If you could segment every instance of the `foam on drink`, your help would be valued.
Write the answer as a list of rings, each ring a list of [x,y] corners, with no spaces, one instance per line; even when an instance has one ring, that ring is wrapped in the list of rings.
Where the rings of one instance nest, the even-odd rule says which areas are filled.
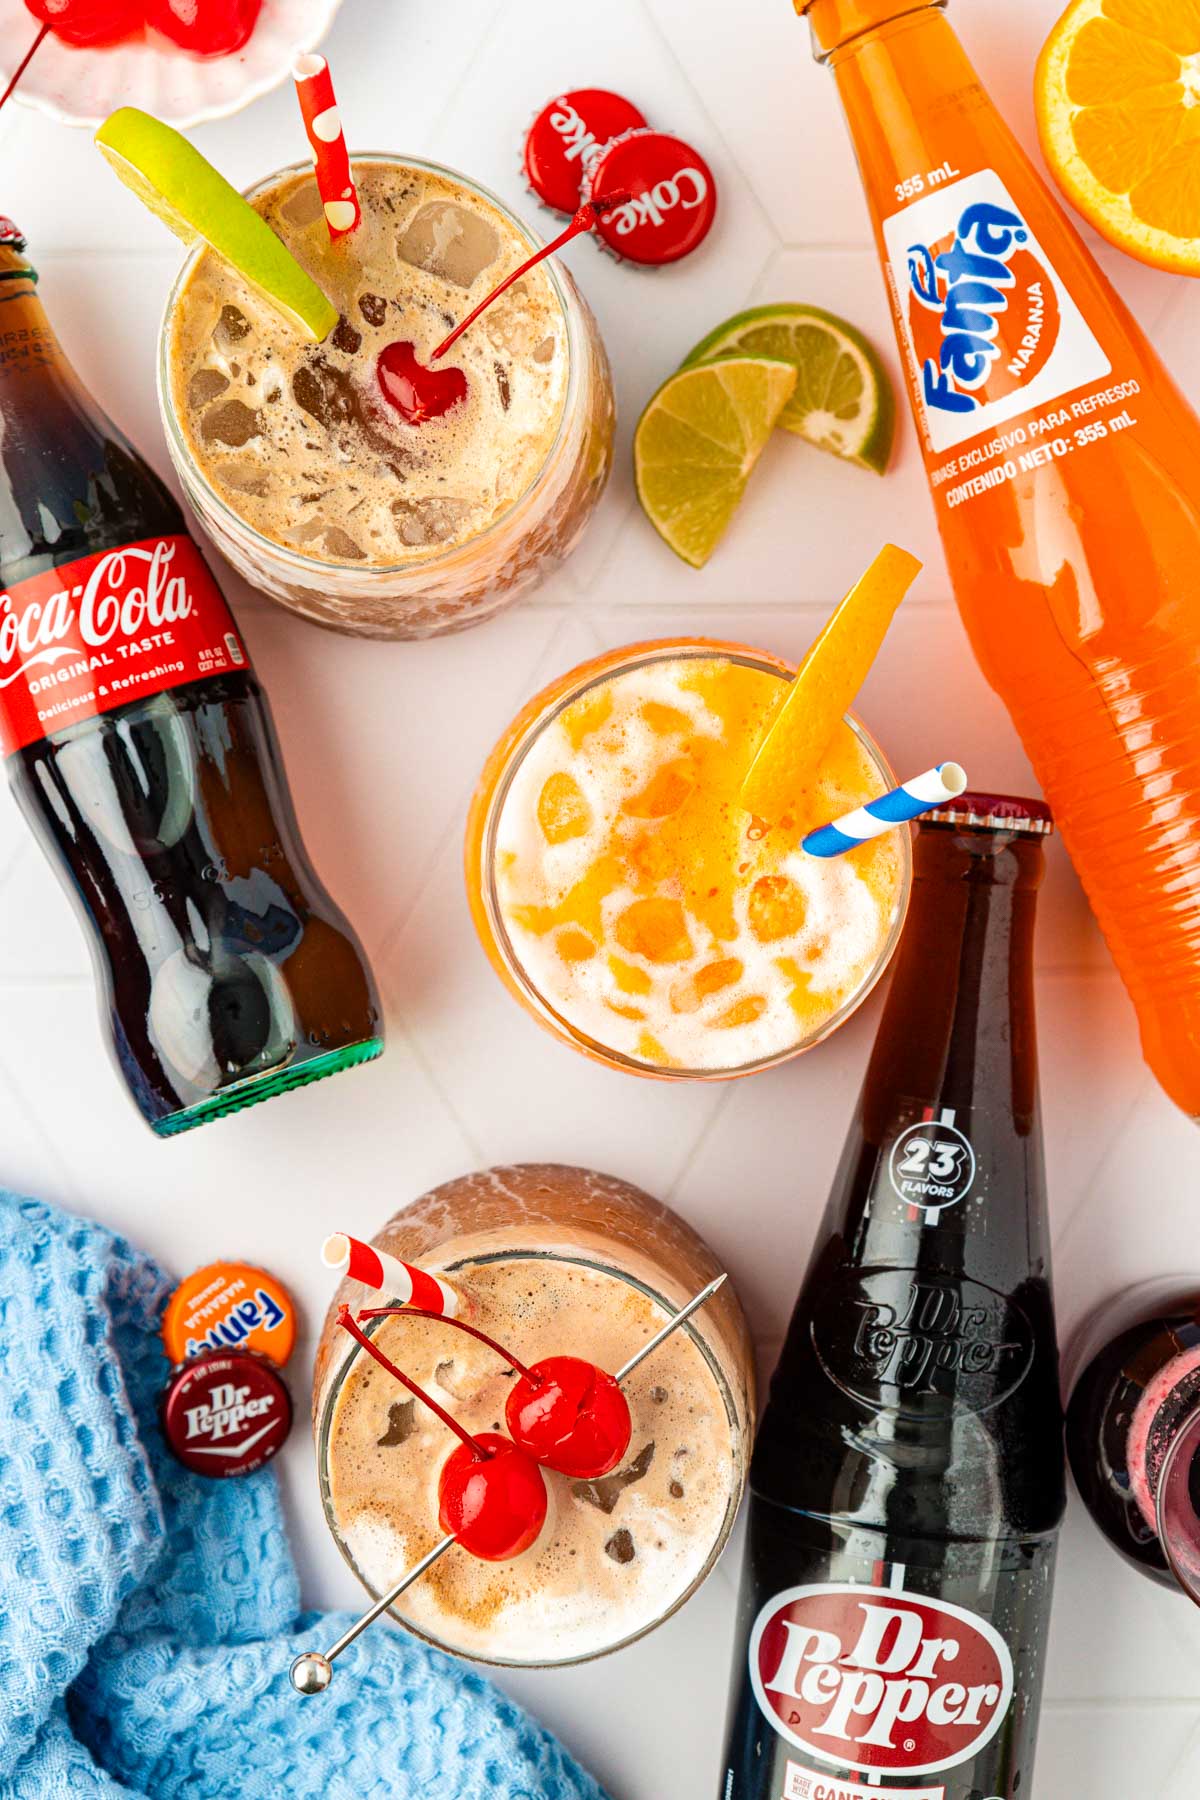
[[[778,827],[757,835],[737,796],[741,780],[786,688],[786,678],[719,655],[665,656],[641,661],[590,687],[551,718],[531,741],[513,774],[496,827],[495,877],[500,910],[513,951],[532,986],[575,1032],[636,1061],[693,1070],[731,1069],[785,1052],[814,1033],[860,990],[877,965],[892,926],[902,884],[902,861],[894,833],[835,859],[813,859],[799,847],[804,832],[879,795],[887,785],[867,748],[848,726],[841,727],[817,779]]]
[[[566,322],[550,278],[540,266],[514,285],[456,344],[447,361],[464,370],[469,384],[467,401],[421,426],[408,425],[378,391],[377,355],[390,342],[409,340],[425,362],[450,328],[530,253],[531,245],[494,206],[439,175],[399,163],[356,162],[352,165],[363,217],[354,234],[331,244],[313,176],[294,170],[252,196],[254,205],[341,311],[341,322],[323,345],[306,344],[251,285],[212,251],[200,256],[170,319],[170,397],[190,452],[216,493],[257,532],[294,551],[334,563],[391,566],[445,552],[485,531],[529,489],[546,461],[562,416],[570,367]]]
[[[615,1646],[659,1619],[697,1580],[721,1534],[733,1493],[735,1456],[728,1411],[708,1363],[686,1331],[680,1329],[623,1384],[634,1424],[630,1447],[620,1469],[594,1483],[546,1472],[550,1504],[544,1531],[524,1555],[505,1564],[485,1563],[454,1549],[405,1595],[397,1609],[416,1629],[465,1654],[518,1662],[564,1661]],[[452,1433],[364,1354],[339,1391],[331,1423],[328,1455],[330,1491],[340,1534],[360,1574],[375,1591],[382,1592],[439,1540],[437,1481],[443,1462],[457,1442]],[[472,1296],[472,1320],[528,1363],[557,1352],[582,1356],[614,1371],[661,1328],[668,1314],[637,1288],[603,1270],[540,1256],[468,1264],[452,1276]],[[410,1317],[384,1319],[377,1340],[385,1352],[472,1431],[504,1429],[504,1404],[514,1376],[493,1351],[452,1327]]]

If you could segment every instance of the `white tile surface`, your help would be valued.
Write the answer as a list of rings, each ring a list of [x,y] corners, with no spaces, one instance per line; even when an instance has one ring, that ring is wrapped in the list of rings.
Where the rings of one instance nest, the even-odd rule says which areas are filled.
[[[385,991],[391,1046],[382,1063],[162,1147],[143,1131],[104,1064],[83,943],[7,796],[0,802],[0,1180],[107,1218],[181,1272],[220,1251],[265,1260],[289,1280],[307,1306],[308,1330],[293,1369],[299,1387],[326,1292],[313,1251],[331,1222],[368,1234],[395,1205],[479,1160],[549,1156],[604,1164],[671,1198],[710,1236],[735,1272],[769,1368],[788,1316],[870,1043],[879,1002],[806,1062],[730,1090],[627,1082],[575,1059],[526,1021],[492,979],[471,934],[457,874],[462,807],[499,727],[534,686],[599,646],[690,627],[798,654],[869,549],[889,534],[914,547],[928,565],[865,690],[863,709],[903,769],[953,753],[990,785],[1027,787],[1030,773],[999,704],[975,670],[952,602],[911,430],[884,482],[782,439],[772,445],[728,541],[700,575],[666,553],[636,511],[626,462],[631,423],[648,392],[701,332],[734,307],[769,298],[809,299],[852,317],[895,360],[860,188],[832,89],[785,0],[613,0],[601,10],[567,0],[346,0],[329,47],[355,141],[456,160],[522,206],[516,147],[523,124],[556,87],[587,81],[622,88],[661,124],[694,136],[721,181],[720,223],[703,254],[656,277],[625,270],[580,244],[570,256],[611,344],[624,416],[618,472],[593,529],[568,570],[517,611],[470,636],[418,647],[354,644],[297,624],[228,579],[278,720],[307,840],[367,941]],[[1193,1223],[1200,1141],[1142,1071],[1132,1017],[1060,847],[1052,847],[1038,945],[1044,1100],[1061,1314],[1067,1327],[1108,1291],[1141,1276],[1200,1267]],[[1200,1619],[1111,1558],[1075,1504],[1066,1528],[1035,1800],[1183,1800],[1200,1790]],[[167,467],[153,395],[155,322],[177,258],[158,226],[115,183],[86,138],[14,107],[0,121],[4,208],[29,230],[51,313],[87,384],[162,470]],[[586,1758],[620,1800],[711,1800],[719,1752],[738,1545],[689,1609],[645,1644],[594,1667],[509,1681]],[[1030,75],[1056,0],[958,5],[954,20],[1024,141],[1032,144]],[[1200,400],[1199,304],[1187,283],[1139,267],[1104,247],[1100,258],[1195,400]],[[304,150],[291,96],[285,90],[195,136],[232,179],[245,183]],[[351,1606],[360,1597],[321,1526],[308,1441],[297,1431],[281,1465],[308,1601]]]

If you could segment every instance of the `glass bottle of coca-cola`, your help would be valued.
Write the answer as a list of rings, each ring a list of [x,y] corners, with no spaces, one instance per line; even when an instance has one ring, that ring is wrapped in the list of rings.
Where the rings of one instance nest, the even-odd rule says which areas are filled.
[[[318,881],[300,840],[270,718],[234,621],[168,490],[88,396],[64,358],[40,301],[19,230],[0,219],[0,741],[16,798],[88,927],[102,1003],[117,1064],[147,1122],[164,1137],[379,1054],[383,1041],[377,992],[357,938]]]
[[[1064,1506],[1064,1462],[1040,1127],[1031,946],[1049,814],[1040,803],[970,793],[920,826],[911,909],[857,1113],[775,1376],[752,1462],[750,1509],[721,1800],[877,1800],[881,1792],[937,1800],[1029,1800],[1057,1535]]]

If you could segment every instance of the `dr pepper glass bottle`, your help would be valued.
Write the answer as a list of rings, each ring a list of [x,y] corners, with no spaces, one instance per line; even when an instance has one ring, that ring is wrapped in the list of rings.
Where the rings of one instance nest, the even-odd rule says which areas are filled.
[[[857,151],[946,558],[966,627],[984,673],[1011,712],[1137,1012],[1145,1057],[1168,1094],[1193,1118],[1200,1112],[1200,422],[988,98],[937,0],[795,0],[809,18],[817,55],[831,66]]]
[[[778,1367],[752,1460],[750,1509],[721,1800],[869,1800],[877,1793],[920,1800],[1033,1800],[1032,1768],[1057,1535],[1064,1506],[1064,1466],[1037,1080],[1031,939],[1049,817],[1040,803],[967,794],[919,829],[911,909],[864,1089]]]
[[[158,1135],[168,1136],[379,1054],[383,1042],[377,993],[359,943],[316,878],[300,840],[268,711],[233,619],[166,488],[89,397],[65,360],[41,304],[19,230],[0,219],[0,739],[16,799],[87,925],[112,1052],[139,1109]]]

